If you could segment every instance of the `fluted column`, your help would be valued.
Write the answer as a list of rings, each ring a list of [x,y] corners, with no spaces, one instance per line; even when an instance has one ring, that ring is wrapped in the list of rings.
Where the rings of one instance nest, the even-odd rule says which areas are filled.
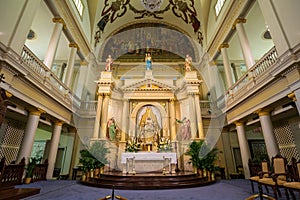
[[[69,88],[70,86],[70,85],[72,77],[74,65],[75,63],[76,53],[79,48],[77,44],[75,43],[70,43],[69,45],[70,49],[70,53],[67,65],[66,77],[64,82]]]
[[[93,137],[94,139],[98,139],[99,137],[99,130],[101,115],[102,107],[103,99],[103,95],[104,94],[98,93],[98,97],[97,108],[94,127]]]
[[[165,134],[164,136],[169,138],[170,139],[171,139],[170,130],[170,108],[169,103],[167,100],[165,107],[167,111],[167,114],[163,122],[164,123],[165,123],[163,126],[164,129],[162,130],[166,131],[163,133]]]
[[[107,120],[108,112],[108,107],[110,98],[110,94],[104,94],[104,97],[102,109],[101,126],[100,139],[104,139],[106,136],[107,124],[108,118]]]
[[[244,123],[240,122],[235,122],[238,138],[240,149],[243,166],[244,174],[246,179],[250,178],[250,173],[249,169],[248,162],[251,157],[250,151],[248,143],[246,136],[245,128],[244,127]]]
[[[270,115],[269,110],[265,110],[261,109],[255,112],[259,115],[259,117],[262,129],[268,155],[270,159],[270,161],[272,157],[280,153],[279,149],[275,136],[273,129],[273,127]]]
[[[176,137],[176,126],[175,111],[175,99],[170,99],[169,107],[170,113],[170,121],[169,126],[170,124],[171,137],[171,141],[175,141],[177,140]]]
[[[200,104],[199,94],[195,94],[194,97],[195,104],[196,110],[196,115],[197,123],[198,133],[199,135],[198,134],[199,139],[204,140],[205,137],[203,127],[202,114]]]
[[[126,140],[126,134],[130,134],[128,132],[128,127],[129,111],[129,101],[128,99],[124,99],[123,101],[123,105],[122,120],[122,127],[121,138],[121,142],[125,142]]]
[[[195,108],[195,104],[193,96],[193,94],[189,94],[188,97],[189,104],[190,116],[191,120],[190,118],[191,125],[190,123],[191,133],[192,139],[196,139],[197,137],[197,130],[196,123]]]
[[[240,43],[243,54],[244,59],[247,67],[248,69],[254,65],[255,63],[248,39],[246,32],[244,28],[243,23],[246,23],[246,19],[243,19],[239,18],[235,21],[233,29],[234,28],[236,28]]]
[[[46,177],[47,179],[51,179],[53,177],[53,173],[56,159],[58,147],[60,139],[61,132],[63,123],[64,122],[58,121],[54,123],[54,126],[52,134],[49,148],[48,161],[48,167]]]
[[[33,111],[30,111],[26,126],[23,139],[21,146],[19,150],[17,162],[20,162],[23,157],[25,157],[27,163],[30,157],[34,141],[35,134],[38,126],[40,117],[43,112],[44,114],[44,111],[40,109],[37,110]]]
[[[228,55],[227,48],[229,48],[229,45],[226,43],[225,43],[221,45],[219,49],[220,49],[222,56],[224,68],[225,71],[226,81],[228,88],[232,86],[233,84],[233,78],[231,69],[230,62]]]
[[[62,30],[63,30],[63,27],[65,27],[65,24],[62,18],[54,18],[51,20],[55,23],[51,38],[47,49],[44,61],[44,64],[50,69],[52,68],[53,62],[55,58],[55,56],[58,46]]]

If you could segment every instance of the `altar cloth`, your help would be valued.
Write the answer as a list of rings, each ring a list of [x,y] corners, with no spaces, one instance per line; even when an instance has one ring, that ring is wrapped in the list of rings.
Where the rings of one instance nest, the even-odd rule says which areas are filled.
[[[127,163],[127,159],[133,159],[137,161],[138,160],[143,161],[141,160],[147,161],[151,161],[149,160],[155,161],[169,159],[171,164],[175,164],[177,163],[177,159],[176,154],[175,152],[139,152],[135,153],[131,152],[126,152],[121,154],[121,162],[122,164],[126,164]]]

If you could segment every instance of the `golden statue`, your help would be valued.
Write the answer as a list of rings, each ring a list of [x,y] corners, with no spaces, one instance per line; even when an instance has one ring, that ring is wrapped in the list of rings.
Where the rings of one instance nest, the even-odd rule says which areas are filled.
[[[155,115],[150,107],[147,107],[146,110],[147,111],[143,114],[139,123],[140,137],[143,143],[148,144],[155,144],[159,138],[158,139],[159,133],[159,127],[156,116]]]

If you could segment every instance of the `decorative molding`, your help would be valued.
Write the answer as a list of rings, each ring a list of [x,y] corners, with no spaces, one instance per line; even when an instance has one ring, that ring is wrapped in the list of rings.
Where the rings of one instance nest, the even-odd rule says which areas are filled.
[[[219,53],[220,52],[222,48],[229,48],[229,44],[228,43],[224,43],[220,45],[218,49]]]
[[[244,126],[244,122],[240,120],[239,121],[235,121],[234,123],[236,126],[236,127],[240,126]]]
[[[294,92],[291,93],[287,95],[288,97],[289,98],[293,100],[294,103],[295,101],[296,103],[297,99]]]

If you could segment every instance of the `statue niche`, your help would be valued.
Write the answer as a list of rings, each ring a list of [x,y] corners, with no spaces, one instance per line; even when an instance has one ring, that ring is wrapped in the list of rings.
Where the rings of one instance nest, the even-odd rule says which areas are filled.
[[[139,140],[141,141],[142,145],[142,146],[151,144],[152,146],[152,150],[154,150],[157,145],[157,143],[159,140],[159,132],[160,130],[156,115],[153,112],[151,108],[152,107],[147,106],[146,109],[145,113],[142,116],[139,123]]]

